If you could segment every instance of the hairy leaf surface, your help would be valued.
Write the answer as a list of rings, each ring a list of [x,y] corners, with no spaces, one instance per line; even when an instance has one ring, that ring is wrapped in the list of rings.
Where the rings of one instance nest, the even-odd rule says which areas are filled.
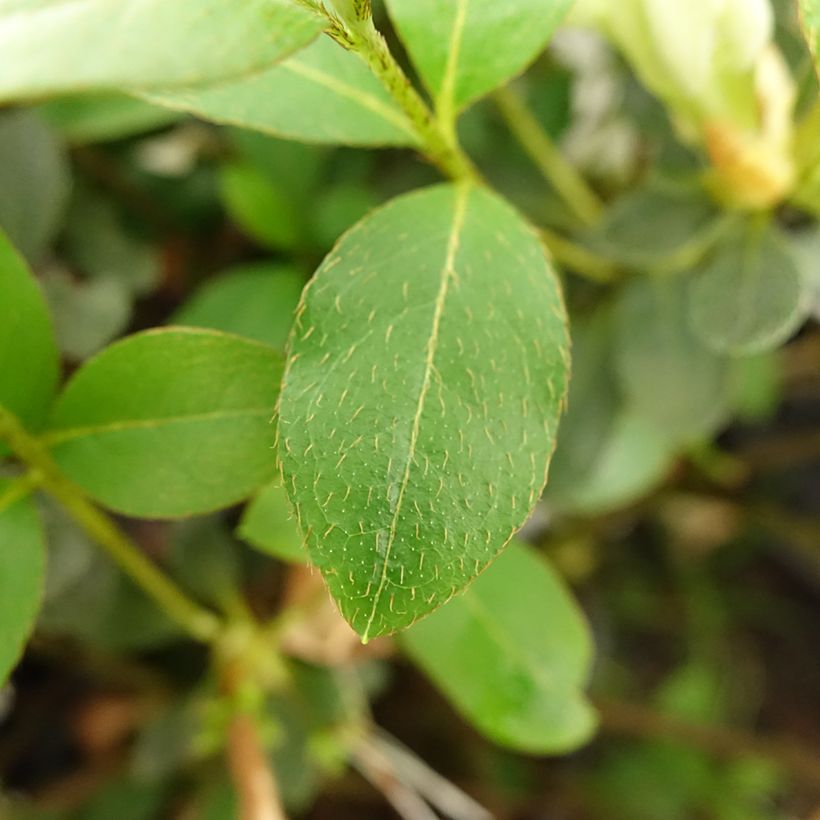
[[[280,456],[288,489],[310,549],[345,617],[365,639],[399,630],[432,611],[466,586],[499,552],[525,520],[543,489],[567,382],[568,346],[565,315],[557,281],[533,232],[509,206],[483,189],[443,185],[396,199],[355,226],[327,258],[304,293],[294,326],[280,409]]]

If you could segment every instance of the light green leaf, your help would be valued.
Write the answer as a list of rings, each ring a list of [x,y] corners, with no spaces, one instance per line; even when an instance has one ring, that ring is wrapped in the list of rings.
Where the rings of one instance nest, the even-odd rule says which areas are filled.
[[[44,419],[55,392],[59,363],[53,328],[42,293],[20,257],[0,230],[0,403],[18,416],[28,425],[36,428]]]
[[[502,84],[525,69],[545,46],[571,4],[571,0],[458,0],[444,3],[439,0],[386,0],[390,16],[416,67],[435,100],[436,108],[447,118],[464,108],[467,104]]]
[[[415,133],[398,107],[362,61],[327,38],[322,38],[295,56],[268,70],[240,80],[211,87],[198,87],[153,92],[146,97],[155,103],[190,112],[206,119],[251,128],[277,136],[310,142],[362,145],[415,145]]]
[[[800,271],[788,245],[775,229],[756,230],[750,226],[735,233],[719,245],[712,256],[693,277],[689,293],[689,311],[694,331],[705,344],[716,351],[733,355],[747,355],[773,349],[786,340],[804,320],[808,303]]]
[[[289,0],[248,0],[239,4],[231,0],[132,0],[126,6],[116,0],[0,0],[0,47],[4,68],[0,76],[0,101],[33,98],[71,91],[133,89],[223,81],[265,68],[310,42],[322,29],[322,20]]]
[[[574,600],[546,562],[533,549],[514,542],[489,570],[476,580],[468,591],[401,636],[401,646],[468,720],[495,742],[522,751],[539,754],[568,752],[588,740],[595,727],[595,715],[580,690],[589,677],[592,655],[590,632]]]
[[[0,112],[0,227],[25,257],[33,263],[38,262],[57,232],[68,201],[70,186],[70,172],[64,149],[40,117],[29,111],[11,110]]]
[[[149,132],[178,120],[184,115],[123,94],[111,93],[90,93],[63,97],[43,103],[36,110],[64,139],[75,145],[81,145],[116,140]]]
[[[89,361],[75,374],[58,400],[45,439],[64,472],[99,502],[118,512],[139,517],[180,517],[209,511],[238,502],[274,476],[274,414],[281,372],[281,358],[268,346],[214,331],[176,328],[143,333],[124,339]]]
[[[728,361],[702,344],[689,327],[685,276],[657,280],[638,278],[622,290],[616,309],[615,364],[620,383],[631,409],[648,421],[673,443],[690,444],[712,434],[727,417],[729,402]]]
[[[305,279],[296,269],[276,263],[261,262],[248,264],[230,270],[206,282],[178,312],[173,318],[172,324],[218,329],[259,341],[280,350],[284,349],[293,321],[294,314]]]
[[[284,489],[279,481],[275,481],[261,490],[245,509],[237,531],[238,536],[259,550],[289,563],[304,563],[308,558]]]
[[[41,598],[45,571],[45,545],[41,527],[34,504],[14,482],[0,478],[0,687],[2,687],[11,671],[18,661],[35,621]]]
[[[814,57],[816,69],[820,75],[820,0],[799,0],[800,18],[801,25],[810,49]]]
[[[465,586],[491,562],[526,519],[542,491],[566,389],[568,362],[566,320],[557,281],[533,232],[509,206],[485,190],[463,186],[440,186],[400,197],[355,226],[326,259],[304,293],[293,331],[280,411],[280,452],[287,488],[311,552],[344,616],[365,640],[403,628],[437,608]]]

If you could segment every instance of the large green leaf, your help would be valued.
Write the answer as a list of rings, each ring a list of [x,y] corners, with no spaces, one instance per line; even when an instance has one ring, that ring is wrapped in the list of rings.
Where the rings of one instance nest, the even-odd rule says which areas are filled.
[[[233,82],[211,87],[164,90],[150,94],[147,98],[155,103],[191,112],[206,119],[247,127],[279,136],[306,141],[363,145],[415,145],[416,137],[404,115],[362,61],[327,38],[322,38],[301,52],[269,70]]]
[[[774,348],[786,340],[804,319],[808,305],[803,280],[796,261],[785,240],[773,229],[746,228],[735,233],[718,247],[712,257],[693,278],[689,292],[689,310],[694,331],[710,347],[716,351],[736,355],[746,355]]]
[[[595,726],[595,715],[580,691],[590,673],[592,648],[589,630],[575,602],[546,562],[533,549],[514,542],[490,569],[477,580],[469,590],[402,635],[401,646],[447,696],[457,709],[481,731],[500,744],[531,753],[557,753],[569,751],[588,739]]]
[[[201,513],[236,503],[274,476],[274,427],[271,423],[281,374],[281,357],[268,346],[214,331],[176,328],[137,334],[112,346],[87,363],[75,374],[57,401],[46,440],[63,471],[98,501],[117,511],[140,517],[175,517]]]
[[[41,423],[53,398],[58,376],[58,357],[52,324],[41,291],[20,257],[0,230],[0,403],[20,417],[26,424],[35,427]]]
[[[1,687],[18,660],[27,639],[33,627],[40,604],[45,572],[45,545],[36,509],[30,499],[22,498],[14,483],[0,478],[0,685]]]
[[[220,81],[263,69],[308,43],[322,30],[320,18],[289,0],[175,0],[133,0],[125,5],[121,0],[0,0],[0,52],[3,56],[3,70],[0,74],[0,101],[40,97],[60,92],[101,89],[129,89]]]
[[[396,199],[355,226],[326,259],[304,293],[293,330],[280,410],[280,453],[288,490],[310,549],[345,617],[365,639],[399,630],[432,611],[467,585],[500,551],[525,520],[542,491],[566,389],[568,362],[566,320],[557,281],[533,232],[509,206],[484,189],[442,185]]]
[[[817,70],[820,74],[820,0],[799,0],[800,16],[801,24],[810,49],[814,57]]]
[[[389,13],[420,74],[435,100],[437,109],[447,117],[525,69],[545,46],[557,25],[571,5],[571,0],[461,0],[386,0]]]

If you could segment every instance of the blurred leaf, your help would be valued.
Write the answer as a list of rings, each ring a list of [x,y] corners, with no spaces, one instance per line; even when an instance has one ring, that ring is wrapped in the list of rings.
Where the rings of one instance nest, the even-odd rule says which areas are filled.
[[[41,97],[61,92],[101,89],[129,89],[222,81],[264,68],[309,43],[322,30],[322,19],[288,0],[249,0],[239,6],[230,0],[131,0],[125,16],[121,6],[108,0],[34,0],[4,0],[0,8],[0,48],[6,68],[0,77],[0,101]]]
[[[296,55],[265,71],[235,81],[204,88],[198,87],[152,92],[145,96],[148,100],[222,123],[255,129],[275,136],[311,142],[357,145],[391,145],[410,146],[416,144],[415,132],[389,94],[358,57],[327,38],[321,38]]]
[[[566,387],[568,350],[564,311],[556,278],[533,231],[510,206],[482,189],[444,185],[402,196],[366,218],[348,233],[325,260],[305,292],[291,338],[289,361],[280,406],[280,454],[287,488],[309,548],[344,616],[365,639],[396,631],[425,616],[465,586],[495,558],[534,505],[543,488]]]
[[[820,0],[799,0],[800,18],[803,31],[810,49],[814,57],[816,69],[820,75]]]
[[[32,501],[19,493],[13,482],[0,478],[0,689],[19,660],[34,624],[41,600],[45,571],[45,544],[37,512]]]
[[[61,352],[70,359],[80,361],[95,353],[123,332],[131,317],[131,297],[121,282],[109,278],[89,281],[79,281],[60,270],[50,270],[41,278],[46,298],[53,316],[57,341]]]
[[[0,111],[0,228],[4,229],[12,242],[31,263],[38,262],[57,233],[67,203],[70,186],[70,171],[63,147],[42,120],[31,111]]]
[[[508,0],[504,4],[491,0],[460,0],[450,3],[441,3],[436,0],[386,0],[389,14],[418,71],[434,99],[436,108],[448,117],[524,70],[545,46],[571,4],[571,0]]]
[[[35,428],[41,424],[53,399],[58,377],[58,356],[51,320],[41,291],[20,257],[0,230],[0,403],[20,417],[23,422]]]
[[[521,751],[540,754],[567,752],[588,740],[595,727],[595,715],[580,690],[589,676],[593,649],[587,625],[572,598],[546,562],[532,548],[513,542],[496,562],[464,593],[400,636],[401,645],[468,720],[494,741]]]
[[[111,93],[94,93],[66,96],[39,104],[36,110],[64,139],[73,145],[83,145],[117,140],[149,132],[177,121],[183,115],[123,94]]]
[[[788,245],[774,229],[748,225],[728,237],[717,246],[707,262],[695,272],[689,288],[689,308],[693,329],[706,345],[718,352],[736,355],[747,355],[775,348],[791,336],[805,317],[805,303],[803,280]]]
[[[303,241],[303,231],[302,216],[294,201],[270,179],[248,164],[233,163],[223,167],[220,174],[222,195],[227,209],[234,222],[249,236],[264,246],[276,250],[291,250],[298,247]]]
[[[249,503],[244,512],[237,533],[239,537],[258,549],[281,560],[291,563],[305,563],[308,557],[285,491],[278,479],[261,490]]]
[[[104,785],[83,808],[71,815],[71,820],[146,820],[154,820],[161,815],[164,798],[164,784],[147,783],[126,777],[122,777],[112,782]]]
[[[732,407],[741,420],[754,422],[765,421],[773,416],[783,396],[783,362],[778,350],[762,354],[738,358],[732,364],[731,375]]]
[[[281,370],[281,359],[273,350],[257,343],[209,330],[170,329],[146,332],[118,342],[84,365],[73,377],[57,402],[46,439],[63,471],[98,501],[116,511],[139,517],[182,517],[233,505],[273,477],[275,460],[272,450],[274,438],[273,418]]]
[[[629,407],[645,418],[673,443],[689,444],[712,434],[726,418],[728,410],[728,361],[702,344],[689,328],[685,278],[675,277],[661,280],[636,279],[622,290],[616,308],[615,354],[617,372]]]
[[[790,247],[794,260],[802,277],[806,294],[807,309],[816,320],[820,322],[820,228],[814,227],[789,235]]]
[[[280,350],[284,349],[305,279],[296,269],[276,263],[252,263],[231,269],[204,283],[171,319],[173,324],[217,329],[259,341]]]
[[[312,224],[315,241],[322,248],[331,247],[343,233],[364,217],[379,204],[375,194],[359,182],[342,182],[332,186],[325,187],[316,205],[315,211],[312,215]]]

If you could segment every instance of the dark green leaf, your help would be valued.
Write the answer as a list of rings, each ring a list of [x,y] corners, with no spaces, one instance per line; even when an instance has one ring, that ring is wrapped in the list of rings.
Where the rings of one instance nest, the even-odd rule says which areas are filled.
[[[273,415],[281,372],[281,357],[265,345],[213,331],[180,328],[142,333],[119,342],[89,361],[76,373],[57,402],[46,439],[63,470],[98,501],[119,512],[140,517],[176,517],[196,514],[231,505],[242,499],[273,477],[275,460]]]
[[[580,691],[590,674],[592,648],[589,630],[575,602],[549,566],[533,549],[514,542],[489,570],[476,580],[469,590],[402,635],[401,645],[467,719],[494,741],[517,750],[541,754],[566,752],[579,746],[589,738],[595,726],[595,715]]]
[[[568,350],[564,310],[555,277],[533,232],[508,205],[481,188],[441,186],[401,197],[358,223],[329,255],[306,290],[295,323],[280,410],[280,451],[287,487],[309,547],[345,617],[365,639],[402,629],[435,609],[468,584],[496,556],[527,517],[543,489],[567,382]]]

